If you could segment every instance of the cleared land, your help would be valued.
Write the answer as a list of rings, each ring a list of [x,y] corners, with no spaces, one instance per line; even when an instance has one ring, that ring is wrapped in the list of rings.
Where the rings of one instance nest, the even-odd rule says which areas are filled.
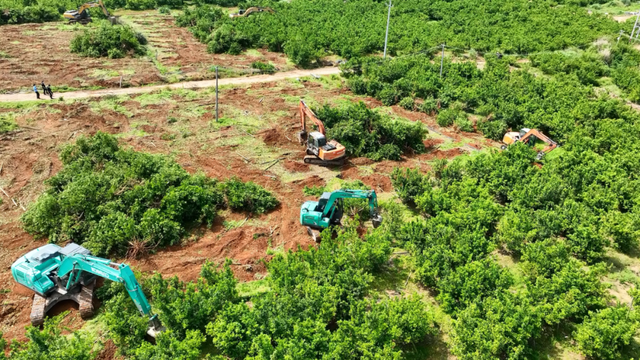
[[[121,21],[132,26],[148,38],[150,55],[146,57],[115,59],[82,57],[69,51],[69,45],[73,37],[85,28],[81,25],[69,25],[58,23],[7,25],[0,27],[0,38],[3,44],[0,50],[0,93],[28,92],[34,83],[38,84],[42,81],[53,86],[55,92],[83,89],[110,88],[120,87],[121,76],[123,88],[182,81],[215,79],[215,65],[220,67],[219,73],[221,77],[246,76],[256,74],[257,70],[250,68],[251,62],[260,61],[272,64],[281,71],[290,71],[295,67],[288,63],[285,55],[264,50],[251,50],[237,56],[225,54],[210,54],[206,52],[206,45],[198,42],[187,29],[176,26],[173,16],[160,14],[155,11],[145,11],[133,12],[129,11],[122,14]]]
[[[340,79],[324,77],[253,84],[237,88],[223,88],[220,95],[222,121],[214,123],[214,91],[210,89],[196,91],[179,89],[132,96],[108,97],[43,104],[26,103],[24,108],[3,107],[0,113],[14,113],[21,130],[0,136],[1,187],[20,205],[16,206],[5,195],[1,206],[0,239],[6,250],[0,258],[3,270],[0,275],[3,303],[1,329],[7,338],[22,338],[29,319],[31,293],[14,282],[8,269],[15,258],[44,243],[22,231],[19,221],[23,206],[27,207],[43,190],[43,181],[61,169],[58,157],[59,147],[83,134],[92,134],[99,130],[119,135],[122,144],[145,152],[171,154],[190,172],[202,171],[208,176],[224,179],[233,176],[258,183],[276,194],[282,205],[275,210],[257,218],[247,218],[241,214],[224,213],[211,229],[198,229],[184,245],[162,250],[141,260],[126,260],[141,271],[159,271],[165,276],[177,275],[183,280],[195,279],[205,258],[220,261],[227,257],[233,259],[236,276],[243,281],[260,279],[266,271],[261,259],[268,260],[274,252],[313,245],[299,221],[299,208],[303,201],[312,198],[303,196],[303,186],[322,185],[333,182],[338,175],[344,179],[359,179],[376,190],[383,199],[391,197],[393,191],[388,174],[397,166],[429,169],[433,160],[468,154],[498,145],[477,134],[459,133],[437,127],[434,118],[397,107],[384,107],[375,99],[354,96],[344,89]],[[312,104],[338,104],[361,100],[383,112],[412,121],[422,121],[432,130],[426,142],[429,150],[424,154],[404,157],[401,161],[384,161],[375,163],[365,158],[350,159],[349,163],[341,168],[331,170],[302,163],[304,152],[295,139],[295,134],[299,129],[297,106],[300,97]],[[83,326],[75,311],[65,322],[73,328]],[[279,160],[275,165],[265,170],[274,161]]]

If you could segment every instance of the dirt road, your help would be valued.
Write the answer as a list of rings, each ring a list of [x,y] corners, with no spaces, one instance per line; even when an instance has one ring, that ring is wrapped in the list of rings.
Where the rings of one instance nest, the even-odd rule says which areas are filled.
[[[95,97],[99,97],[107,95],[120,95],[144,93],[151,92],[168,88],[172,89],[181,88],[190,89],[215,87],[215,80],[206,80],[204,81],[193,81],[162,85],[99,90],[87,91],[79,91],[60,93],[56,94],[54,89],[54,101],[56,97],[64,97],[65,100],[72,99]],[[296,78],[308,76],[323,76],[341,73],[338,67],[326,67],[311,70],[296,70],[288,72],[282,72],[270,75],[261,75],[237,78],[229,78],[219,79],[219,85],[237,85],[264,82],[276,81],[288,78]],[[0,95],[0,102],[30,101],[35,100],[35,94],[31,92],[25,93]],[[45,95],[41,94],[42,101],[44,101]]]

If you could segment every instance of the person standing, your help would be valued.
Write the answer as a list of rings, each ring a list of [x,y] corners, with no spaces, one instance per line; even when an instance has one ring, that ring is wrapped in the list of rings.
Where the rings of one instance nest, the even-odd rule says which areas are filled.
[[[53,99],[53,95],[52,91],[51,86],[49,83],[47,86],[47,91],[50,97],[50,99]]]
[[[38,89],[36,85],[37,84],[33,84],[33,89],[37,97],[37,99],[40,99],[40,95],[38,91]]]
[[[45,84],[43,80],[41,83],[41,84],[43,92],[43,93],[46,97],[47,93],[47,89]]]

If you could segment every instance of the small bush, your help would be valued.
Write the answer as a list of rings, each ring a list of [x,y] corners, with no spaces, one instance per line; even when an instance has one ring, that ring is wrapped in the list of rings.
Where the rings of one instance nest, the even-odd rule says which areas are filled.
[[[474,130],[472,122],[467,118],[466,114],[463,113],[463,115],[458,117],[454,120],[454,124],[456,128],[462,131],[469,132],[473,132]]]
[[[139,36],[129,26],[112,26],[108,21],[102,21],[97,28],[86,30],[72,39],[70,47],[72,53],[76,53],[90,57],[98,57],[121,58],[130,55],[143,55],[146,51],[144,47],[140,42]]]
[[[18,128],[14,118],[9,114],[0,114],[0,134],[14,130]]]
[[[458,111],[451,109],[447,109],[440,111],[440,112],[437,117],[437,124],[442,127],[447,127],[453,125],[453,124],[456,119],[458,115]]]
[[[303,190],[304,195],[309,196],[321,196],[325,189],[324,187],[317,186],[313,186],[309,187],[305,185],[304,189]]]
[[[158,12],[161,14],[167,14],[167,15],[171,13],[171,11],[169,7],[167,6],[162,6],[158,8]]]
[[[261,187],[252,182],[245,183],[235,177],[223,183],[222,187],[227,198],[227,202],[229,207],[234,210],[240,210],[260,214],[272,209],[279,204],[278,200],[270,193]]]
[[[263,73],[271,74],[276,72],[276,69],[274,65],[268,63],[264,63],[259,61],[254,61],[251,65],[252,68],[260,70]]]
[[[402,201],[406,203],[415,204],[416,197],[422,194],[426,191],[426,188],[431,186],[428,181],[428,178],[421,174],[420,169],[400,168],[395,168],[391,174],[391,179],[393,187]]]
[[[626,306],[617,306],[619,307],[606,308],[596,313],[590,313],[583,323],[579,325],[574,335],[576,341],[581,352],[590,358],[605,359],[617,359],[621,358],[621,350],[630,344],[638,328],[638,323],[634,316]]]
[[[423,101],[423,102],[419,107],[419,111],[429,114],[432,114],[438,112],[438,105],[437,101],[433,98],[428,98]]]
[[[411,97],[406,97],[402,99],[399,104],[400,106],[401,107],[407,110],[412,111],[415,109],[415,102],[413,98]]]

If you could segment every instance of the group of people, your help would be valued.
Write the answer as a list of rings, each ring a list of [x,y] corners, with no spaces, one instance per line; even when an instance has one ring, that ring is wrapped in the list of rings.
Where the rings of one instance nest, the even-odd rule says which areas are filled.
[[[51,89],[51,85],[45,85],[44,81],[43,80],[41,84],[44,96],[49,95],[52,100],[53,98],[53,94]],[[37,97],[37,99],[40,99],[40,94],[38,90],[38,88],[36,84],[33,84],[33,90],[35,93]]]

